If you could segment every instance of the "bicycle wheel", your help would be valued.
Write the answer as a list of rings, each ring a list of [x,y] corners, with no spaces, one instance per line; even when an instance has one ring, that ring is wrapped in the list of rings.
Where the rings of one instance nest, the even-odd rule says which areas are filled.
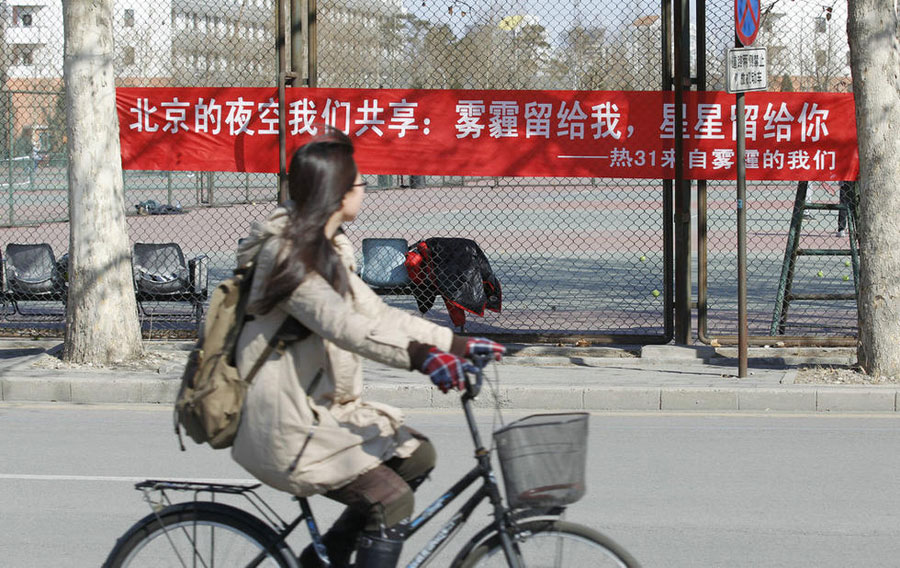
[[[603,534],[584,526],[563,521],[549,519],[518,522],[514,546],[518,552],[521,564],[528,568],[570,568],[575,567],[608,568],[636,568],[640,565],[629,553]],[[502,547],[499,534],[495,533],[477,545],[463,558],[453,564],[462,568],[504,568],[509,565]]]
[[[216,503],[192,502],[167,507],[158,514],[150,514],[134,525],[117,543],[104,565],[108,568],[175,567],[241,567],[250,566],[292,568],[297,566],[287,546],[283,542],[276,545],[277,535],[272,529],[254,516],[233,507]],[[253,565],[255,559],[260,561]]]

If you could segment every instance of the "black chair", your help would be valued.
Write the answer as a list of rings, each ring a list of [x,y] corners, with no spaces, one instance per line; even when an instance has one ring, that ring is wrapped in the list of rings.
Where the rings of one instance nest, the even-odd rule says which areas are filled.
[[[208,294],[208,257],[202,254],[186,262],[181,247],[175,243],[135,243],[132,257],[135,292],[139,308],[144,315],[150,315],[143,302],[161,302],[184,301],[190,303],[197,326],[201,323],[204,310],[204,303]]]
[[[65,305],[68,289],[66,279],[66,256],[57,260],[50,245],[46,243],[30,244],[11,244],[7,245],[3,261],[0,265],[4,265],[0,274],[0,281],[4,282],[3,300],[12,305],[13,311],[22,313],[18,302],[33,301],[60,301]]]

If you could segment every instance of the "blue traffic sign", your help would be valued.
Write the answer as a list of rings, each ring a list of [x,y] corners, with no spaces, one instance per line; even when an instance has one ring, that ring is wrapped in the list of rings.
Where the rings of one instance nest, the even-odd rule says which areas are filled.
[[[748,47],[754,43],[760,27],[760,0],[735,0],[735,29],[737,38],[743,46]]]

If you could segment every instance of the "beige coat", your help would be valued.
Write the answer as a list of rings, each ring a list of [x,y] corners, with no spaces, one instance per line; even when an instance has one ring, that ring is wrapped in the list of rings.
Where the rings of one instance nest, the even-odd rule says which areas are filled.
[[[344,485],[393,456],[408,457],[419,444],[402,425],[402,412],[390,406],[363,400],[362,357],[400,368],[410,368],[407,346],[413,339],[448,351],[453,337],[452,331],[387,305],[355,274],[352,245],[342,233],[332,240],[349,272],[350,292],[342,297],[317,273],[308,273],[295,291],[274,309],[247,322],[238,340],[237,363],[242,375],[248,372],[289,312],[314,333],[306,339],[289,345],[283,354],[274,353],[260,369],[246,396],[241,423],[232,450],[232,457],[250,473],[267,484],[301,497],[321,493]],[[249,302],[261,298],[262,286],[284,241],[279,235],[288,218],[286,209],[280,207],[263,225],[258,223],[237,252],[240,265],[252,260],[262,244]],[[322,375],[312,392],[307,391],[317,374]]]

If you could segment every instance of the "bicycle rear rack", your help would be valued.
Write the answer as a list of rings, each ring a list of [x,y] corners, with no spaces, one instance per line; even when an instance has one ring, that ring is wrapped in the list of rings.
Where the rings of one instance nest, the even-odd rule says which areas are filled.
[[[156,490],[193,491],[199,493],[205,492],[214,493],[240,494],[253,491],[261,486],[260,482],[250,485],[227,484],[223,483],[197,482],[176,480],[161,480],[149,479],[135,484],[135,489],[140,490]]]
[[[246,485],[178,480],[167,480],[149,479],[135,484],[135,489],[143,492],[144,498],[154,513],[158,513],[160,509],[173,504],[166,491],[193,492],[193,502],[205,501],[199,497],[205,493],[210,493],[210,502],[215,502],[215,494],[239,495],[244,498],[259,514],[269,525],[280,531],[288,530],[292,525],[288,523],[254,491],[263,485],[259,483]],[[155,500],[152,492],[156,492],[160,495]]]

